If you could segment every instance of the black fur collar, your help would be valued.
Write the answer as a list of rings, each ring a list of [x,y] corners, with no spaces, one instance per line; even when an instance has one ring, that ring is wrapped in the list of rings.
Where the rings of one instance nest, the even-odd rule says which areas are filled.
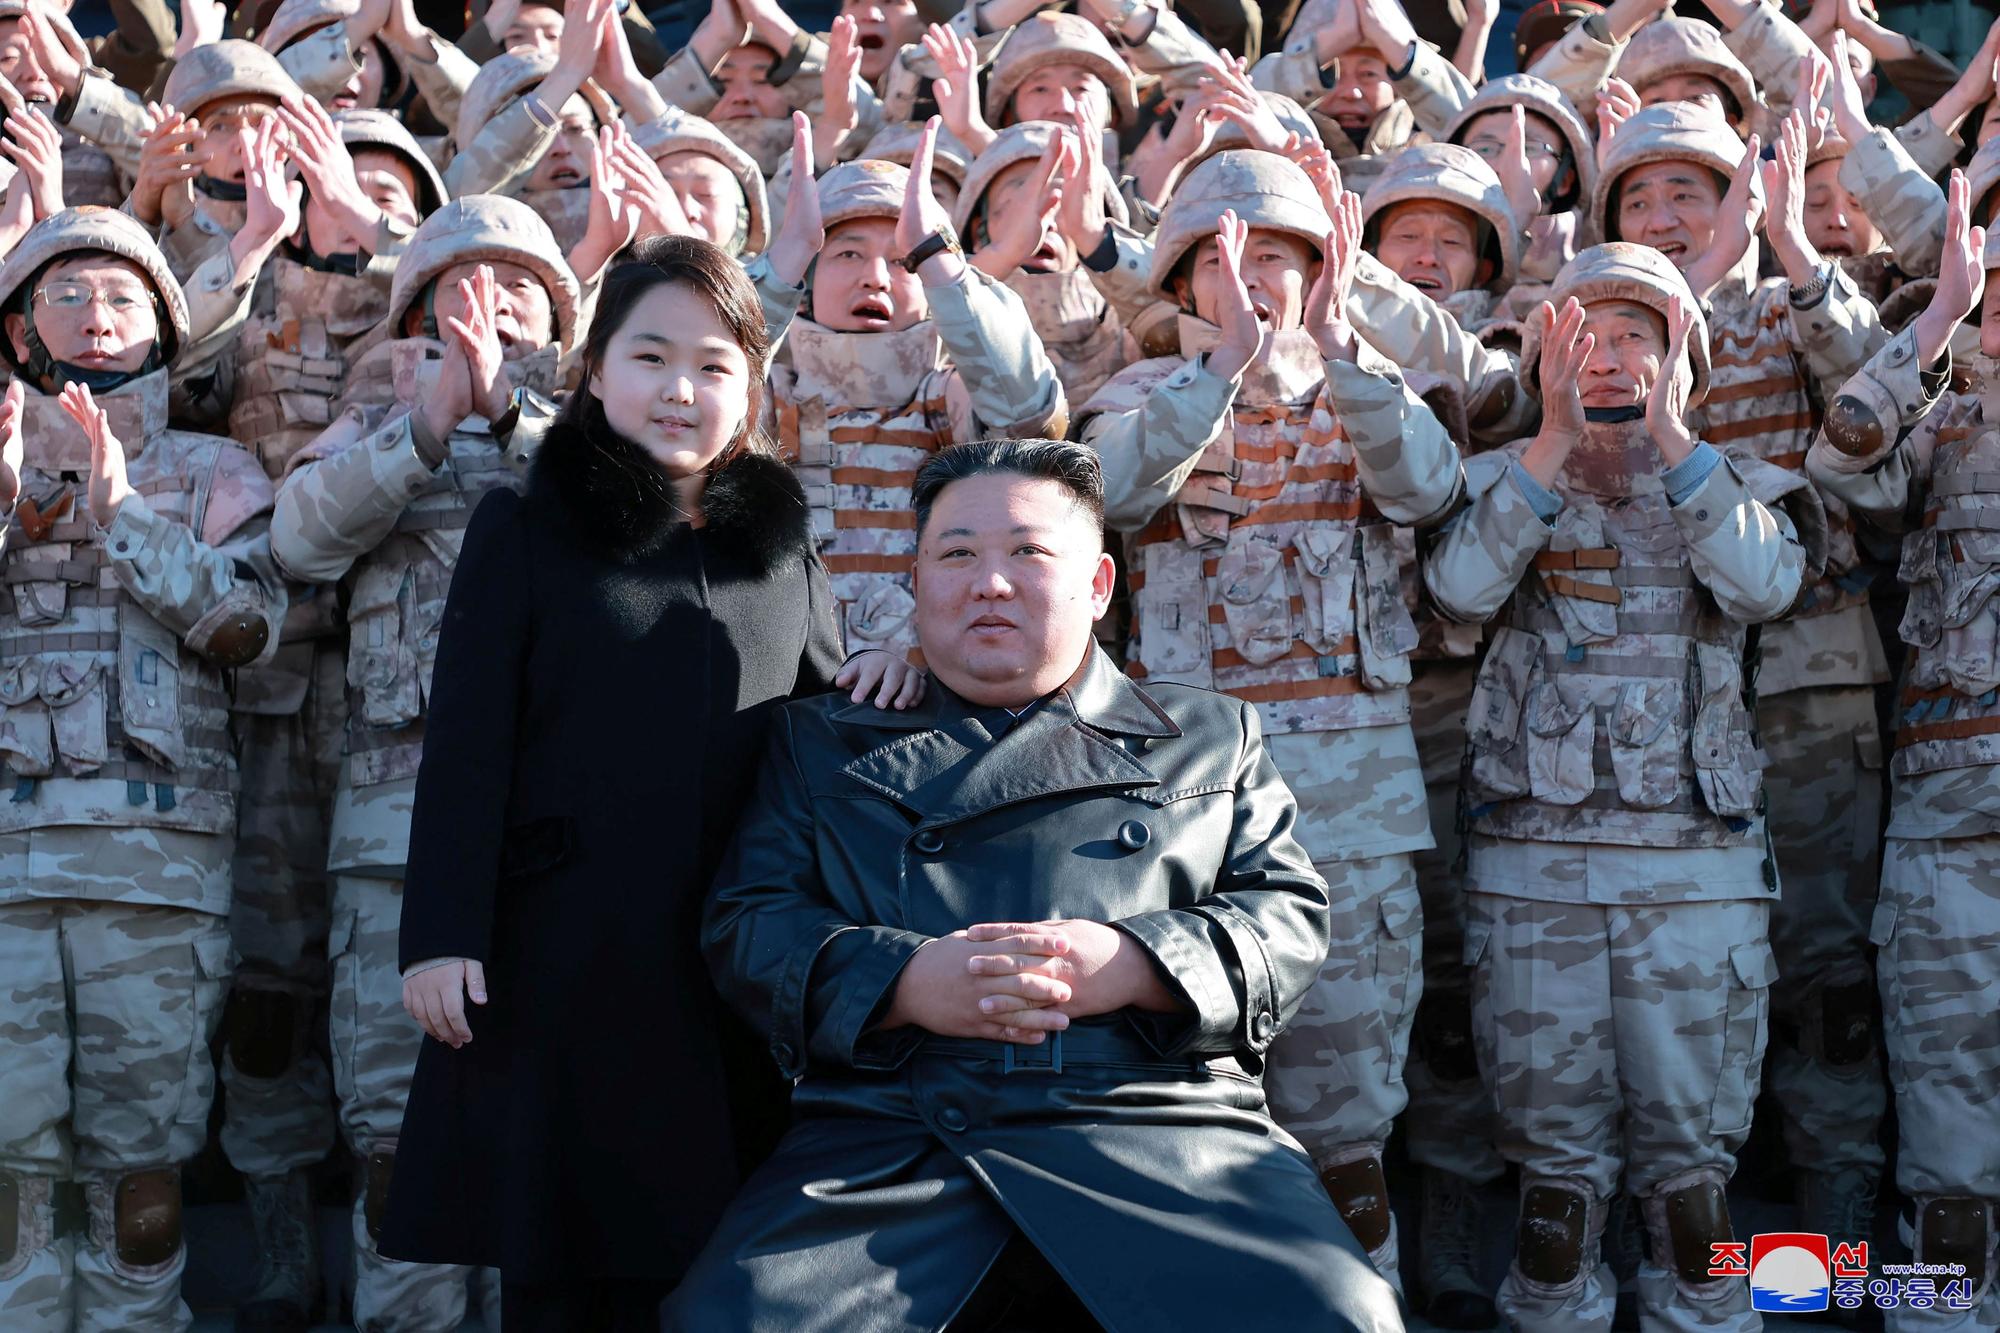
[[[668,477],[635,445],[610,429],[597,410],[586,425],[553,424],[535,455],[530,489],[555,498],[585,541],[606,557],[625,564],[660,551],[684,521]],[[810,513],[803,489],[788,465],[765,456],[745,453],[711,474],[702,498],[706,538],[725,546],[761,576],[809,555],[813,547]]]

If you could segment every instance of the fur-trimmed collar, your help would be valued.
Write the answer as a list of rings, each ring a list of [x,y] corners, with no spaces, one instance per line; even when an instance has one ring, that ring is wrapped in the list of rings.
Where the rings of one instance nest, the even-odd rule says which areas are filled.
[[[559,422],[551,427],[535,455],[530,488],[555,498],[585,541],[616,563],[630,563],[661,550],[684,520],[668,477],[638,447],[609,428],[598,412],[584,428]],[[813,550],[811,518],[804,491],[788,465],[764,456],[745,453],[711,474],[703,493],[704,532],[763,575]]]

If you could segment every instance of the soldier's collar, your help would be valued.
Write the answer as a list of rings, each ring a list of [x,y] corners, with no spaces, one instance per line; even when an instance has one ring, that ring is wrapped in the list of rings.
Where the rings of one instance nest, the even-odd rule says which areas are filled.
[[[58,395],[45,393],[24,381],[22,431],[27,465],[47,472],[89,472],[90,448],[87,437],[62,407]],[[163,368],[137,378],[116,389],[93,397],[109,418],[111,431],[121,444],[128,462],[139,457],[150,441],[167,428],[169,372]]]
[[[786,338],[800,399],[815,398],[849,408],[898,408],[914,399],[924,377],[946,365],[945,352],[934,323],[928,319],[896,332],[856,333],[835,331],[803,318],[795,318]]]
[[[1315,394],[1325,377],[1324,362],[1312,337],[1300,328],[1273,333],[1264,359],[1244,370],[1235,401],[1247,406],[1294,404]],[[1191,357],[1209,352],[1221,339],[1219,328],[1184,312],[1179,319],[1180,346],[1184,355]]]

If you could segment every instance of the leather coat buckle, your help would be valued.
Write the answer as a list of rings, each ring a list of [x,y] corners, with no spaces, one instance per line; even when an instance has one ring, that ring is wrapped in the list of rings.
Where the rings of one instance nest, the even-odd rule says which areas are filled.
[[[1006,1042],[1003,1054],[1003,1075],[1034,1070],[1060,1074],[1063,1068],[1062,1051],[1063,1032],[1051,1031],[1040,1045],[1024,1045]]]

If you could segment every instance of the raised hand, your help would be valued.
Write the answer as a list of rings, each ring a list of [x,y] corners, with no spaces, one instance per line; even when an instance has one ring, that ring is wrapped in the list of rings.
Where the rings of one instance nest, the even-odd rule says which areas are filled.
[[[447,330],[437,378],[421,405],[413,410],[423,413],[422,419],[435,440],[445,443],[459,424],[479,410],[474,397],[473,378],[464,341]]]
[[[1312,182],[1329,217],[1336,217],[1345,190],[1338,166],[1325,144],[1316,138],[1309,140],[1296,133],[1291,133],[1281,153],[1301,167]]]
[[[1236,124],[1245,134],[1251,148],[1281,153],[1291,136],[1269,105],[1253,88],[1247,91],[1233,79],[1203,79],[1217,85],[1199,114],[1218,126],[1225,121]]]
[[[1539,350],[1539,377],[1543,414],[1540,430],[1521,455],[1521,464],[1543,487],[1553,486],[1572,450],[1582,438],[1586,420],[1581,402],[1581,377],[1595,344],[1594,335],[1583,333],[1584,312],[1581,303],[1570,297],[1560,312],[1544,300],[1534,314],[1532,330]]]
[[[903,205],[896,225],[895,240],[900,251],[906,256],[932,234],[952,230],[949,217],[935,196],[932,180],[936,138],[941,125],[940,117],[932,116],[927,122],[911,167]],[[958,280],[962,272],[962,263],[946,251],[933,256],[920,267],[919,274],[926,286],[948,285]]]
[[[469,375],[469,388],[473,412],[493,422],[506,413],[512,389],[504,373],[504,350],[497,332],[497,281],[490,265],[480,264],[473,278],[459,281],[459,291],[466,304],[465,318],[446,317],[446,331],[463,351]]]
[[[995,135],[983,118],[978,82],[978,53],[972,42],[954,29],[933,23],[922,38],[924,48],[938,68],[940,74],[933,81],[934,96],[947,128],[976,156],[990,144]]]
[[[1939,128],[1948,134],[1955,133],[1966,117],[1976,108],[1993,98],[2000,80],[2000,18],[1996,18],[1988,30],[1983,42],[1957,81],[1933,106],[1928,113]]]
[[[823,171],[835,164],[840,144],[859,126],[859,110],[855,94],[861,59],[856,23],[852,16],[840,15],[833,21],[828,39],[826,60],[822,73],[822,114],[814,124],[811,138],[813,170]]]
[[[1760,159],[1761,137],[1753,133],[1749,138],[1743,159],[1721,201],[1717,225],[1708,250],[1683,272],[1698,299],[1705,299],[1743,259],[1763,218],[1766,205],[1761,186]]]
[[[7,116],[4,124],[5,138],[0,140],[0,151],[16,164],[30,191],[34,214],[39,221],[64,210],[61,137],[52,123],[36,111]]]
[[[1632,85],[1614,76],[1608,79],[1603,89],[1599,91],[1596,117],[1598,130],[1596,151],[1599,168],[1603,169],[1608,159],[1613,139],[1624,122],[1641,109],[1641,102]]]
[[[358,51],[367,40],[383,30],[389,19],[392,0],[360,0],[357,11],[345,19],[345,28],[351,50]]]
[[[1766,229],[1774,250],[1794,287],[1811,283],[1821,259],[1806,233],[1803,221],[1804,184],[1808,134],[1806,114],[1797,108],[1782,121],[1774,159],[1762,165],[1764,188],[1768,203]]]
[[[1527,154],[1525,111],[1519,104],[1511,107],[1511,115],[1501,154],[1493,163],[1517,225],[1523,228],[1542,211],[1543,201],[1534,179],[1532,164]]]
[[[281,101],[278,115],[291,136],[291,160],[297,164],[315,202],[338,222],[352,237],[366,246],[372,243],[382,222],[381,210],[360,187],[351,155],[329,113],[315,98],[288,96]]]
[[[175,60],[183,59],[195,49],[221,40],[224,35],[228,7],[224,0],[180,0],[180,29],[172,54]]]
[[[279,241],[296,234],[300,224],[304,190],[303,182],[288,179],[285,163],[288,155],[284,129],[278,118],[266,117],[253,131],[240,131],[245,139],[245,221],[231,243],[231,253],[237,264],[239,281],[244,280],[243,268],[263,261]]]
[[[1402,5],[1396,0],[1357,0],[1357,15],[1362,35],[1362,43],[1379,52],[1393,64],[1409,52],[1418,39],[1414,28]]]
[[[22,19],[21,30],[27,37],[29,49],[37,66],[64,96],[75,95],[82,76],[86,58],[81,51],[79,38],[75,47],[66,39],[74,34],[67,17],[45,8],[46,0],[31,0]]]
[[[497,46],[504,42],[506,33],[520,13],[523,0],[490,0],[481,20],[491,41]]]
[[[1669,469],[1685,460],[1696,444],[1687,428],[1686,416],[1694,378],[1686,350],[1695,318],[1680,296],[1672,296],[1669,303],[1669,336],[1667,352],[1658,377],[1649,392],[1646,405],[1646,425]]]
[[[204,159],[199,149],[204,133],[199,123],[167,105],[148,103],[145,114],[149,125],[142,145],[139,166],[129,201],[134,217],[150,226],[157,226],[163,219],[164,200],[169,191],[187,192],[204,167]]]
[[[610,126],[610,161],[622,177],[624,199],[638,214],[637,240],[656,235],[691,235],[692,230],[679,197],[665,180],[654,158],[636,143],[623,121]]]
[[[1065,134],[1073,140],[1074,160],[1065,180],[1056,215],[1056,228],[1076,249],[1080,257],[1093,254],[1103,243],[1109,221],[1104,206],[1104,191],[1108,178],[1104,172],[1101,137],[1080,108],[1072,108]]]
[[[1930,304],[1913,322],[1921,365],[1929,368],[1945,355],[1953,332],[1980,306],[1985,284],[1984,254],[1986,229],[1970,223],[1970,188],[1962,170],[1954,169],[1948,183],[1945,233],[1937,282]]]
[[[774,277],[789,287],[802,287],[809,267],[824,245],[826,237],[813,169],[809,122],[803,112],[794,111],[793,116],[794,141],[793,154],[793,175],[785,213],[777,235],[767,252]]]
[[[596,278],[612,258],[636,239],[639,223],[638,215],[625,196],[622,171],[613,162],[613,127],[601,128],[591,144],[592,162],[586,228],[569,261],[580,281],[588,282]]]
[[[1330,63],[1341,55],[1362,45],[1364,41],[1356,0],[1344,0],[1336,8],[1331,20],[1314,34],[1315,59],[1322,65]]]
[[[96,404],[88,386],[79,382],[72,382],[64,386],[59,397],[59,404],[83,431],[89,442],[91,456],[88,501],[93,522],[101,528],[109,528],[116,519],[124,500],[133,493],[127,478],[125,447],[111,430],[108,415]]]
[[[25,455],[22,426],[24,406],[24,390],[22,380],[15,378],[9,382],[4,394],[0,396],[0,510],[10,509],[19,495]]]
[[[1872,127],[1867,114],[1865,102],[1849,58],[1848,44],[1850,40],[1844,30],[1834,33],[1826,98],[1835,126],[1849,143],[1858,144],[1868,136]],[[1993,94],[1993,59],[1989,54],[1982,76],[1985,86],[1982,101]]]
[[[1323,358],[1353,361],[1358,351],[1358,339],[1345,314],[1364,233],[1360,197],[1348,192],[1341,197],[1331,218],[1333,223],[1324,240],[1321,268],[1307,297],[1304,313],[1304,327],[1314,338]]]
[[[748,34],[747,25],[735,0],[712,0],[707,12],[690,36],[689,47],[706,72],[712,74],[724,56],[743,43]]]
[[[972,263],[993,278],[1004,280],[1037,251],[1061,206],[1065,191],[1059,181],[1074,152],[1065,133],[1053,134],[1023,188],[1000,217],[988,208],[987,243],[973,256]]]
[[[1216,322],[1222,337],[1208,355],[1206,368],[1222,378],[1233,380],[1247,367],[1262,358],[1271,333],[1258,316],[1242,276],[1242,260],[1250,229],[1248,222],[1239,219],[1233,210],[1225,210],[1218,221],[1217,234],[1220,280],[1216,304]]]
[[[631,50],[629,37],[619,10],[613,5],[602,16],[597,61],[592,76],[627,114],[642,123],[652,123],[666,113],[667,105],[660,93],[640,71]]]

